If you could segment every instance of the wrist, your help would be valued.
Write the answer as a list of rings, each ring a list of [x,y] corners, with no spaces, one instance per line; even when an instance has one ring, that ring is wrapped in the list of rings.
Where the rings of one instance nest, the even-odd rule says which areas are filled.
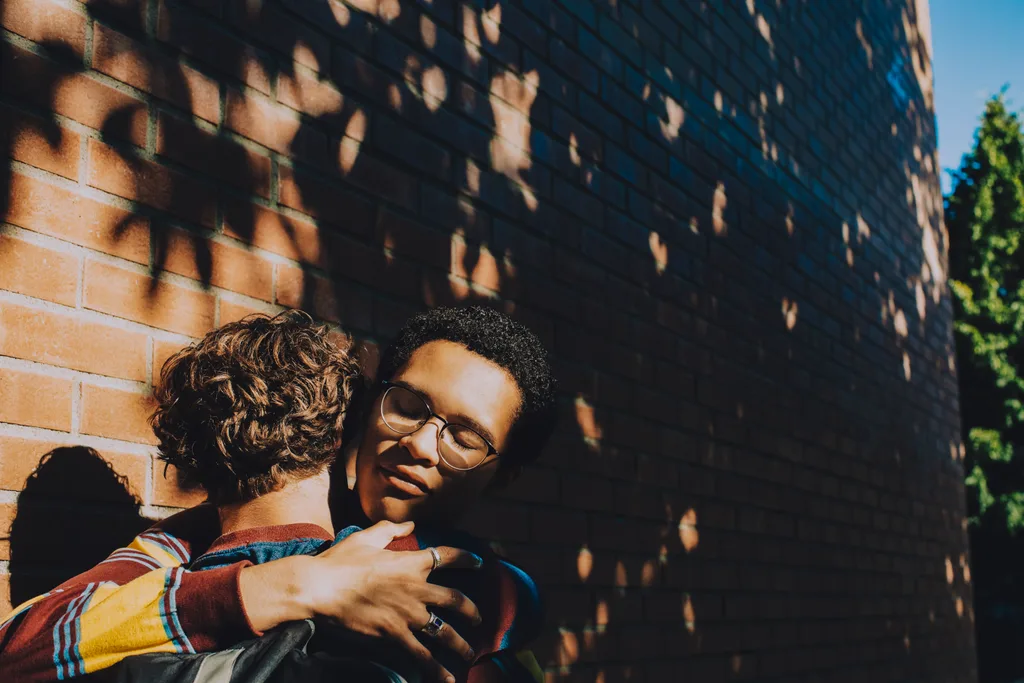
[[[286,622],[312,618],[315,614],[311,589],[315,584],[312,580],[312,557],[296,556],[273,561],[265,564],[246,567],[240,572],[239,585],[243,605],[253,628],[258,631],[264,631]]]

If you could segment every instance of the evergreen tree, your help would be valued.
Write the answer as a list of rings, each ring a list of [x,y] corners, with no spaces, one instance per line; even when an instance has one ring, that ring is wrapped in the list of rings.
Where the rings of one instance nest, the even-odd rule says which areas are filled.
[[[956,311],[955,328],[965,441],[969,515],[977,530],[1014,534],[1024,527],[1024,134],[1019,116],[1008,110],[1002,93],[988,102],[971,152],[964,156],[961,168],[953,176],[954,189],[945,201],[945,219],[951,238],[950,273]]]

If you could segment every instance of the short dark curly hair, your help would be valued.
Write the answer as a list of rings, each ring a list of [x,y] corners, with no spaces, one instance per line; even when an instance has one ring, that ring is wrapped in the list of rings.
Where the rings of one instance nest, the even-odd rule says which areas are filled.
[[[331,340],[328,329],[300,311],[288,311],[273,317],[258,314],[223,326],[170,358],[164,365],[156,395],[158,405],[150,423],[159,442],[159,459],[176,467],[180,484],[190,488],[201,486],[215,504],[247,501],[279,489],[289,480],[315,476],[334,460],[359,368],[349,345]]]
[[[536,459],[555,429],[557,422],[555,395],[556,384],[545,347],[538,337],[528,328],[499,311],[480,306],[465,307],[438,307],[413,316],[409,319],[393,341],[383,352],[377,374],[377,381],[390,381],[418,348],[434,341],[448,341],[459,344],[501,367],[511,375],[520,390],[522,401],[501,458],[501,466],[526,464]]]

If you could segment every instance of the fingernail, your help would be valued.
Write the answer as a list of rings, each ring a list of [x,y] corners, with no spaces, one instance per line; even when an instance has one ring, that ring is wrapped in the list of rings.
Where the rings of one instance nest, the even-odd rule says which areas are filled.
[[[482,617],[481,615],[477,615],[474,620],[474,624],[475,626],[479,626],[482,622]]]
[[[475,656],[475,654],[474,650],[470,649],[469,650],[467,654],[467,660],[473,660]]]
[[[474,563],[474,567],[477,568],[481,568],[483,565],[483,559],[479,556],[475,554],[473,554]]]
[[[454,676],[449,675],[445,680],[445,683],[456,683]]]

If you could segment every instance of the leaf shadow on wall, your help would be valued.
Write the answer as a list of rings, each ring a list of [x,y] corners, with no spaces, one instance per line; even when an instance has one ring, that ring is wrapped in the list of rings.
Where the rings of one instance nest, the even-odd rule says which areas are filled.
[[[19,496],[17,510],[10,532],[10,596],[12,606],[50,590],[64,581],[95,566],[114,550],[128,544],[134,537],[153,523],[139,514],[140,502],[129,489],[126,479],[120,475],[92,448],[81,446],[58,447],[44,455]]]

